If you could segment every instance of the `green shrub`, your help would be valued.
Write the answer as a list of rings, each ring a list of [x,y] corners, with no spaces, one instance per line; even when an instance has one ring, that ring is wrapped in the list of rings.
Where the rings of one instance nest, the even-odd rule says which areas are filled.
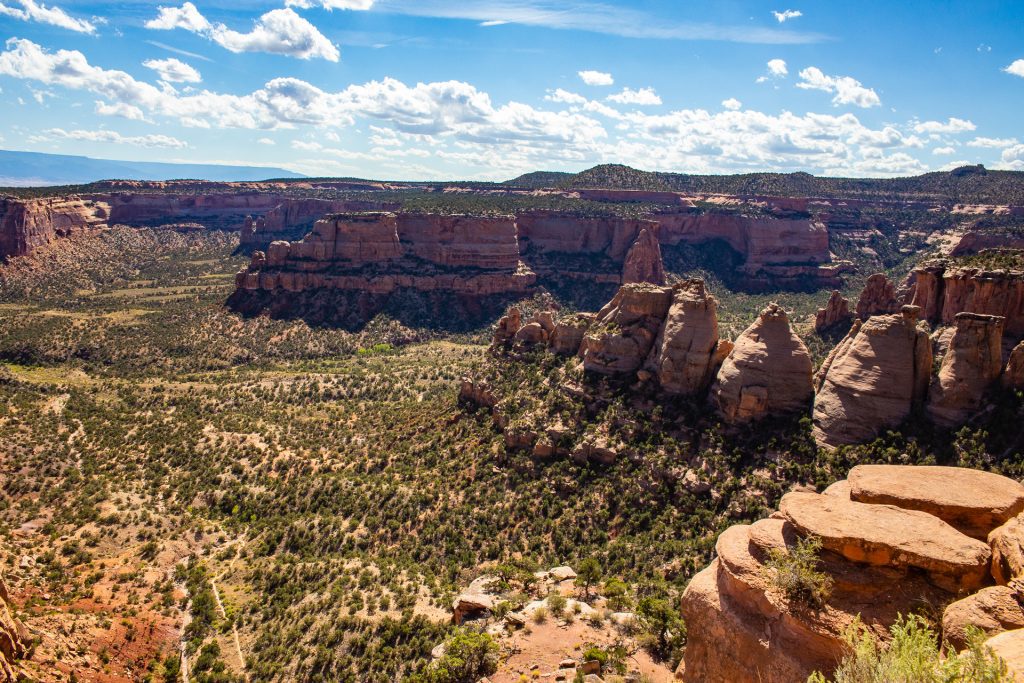
[[[818,570],[819,555],[822,545],[821,539],[816,536],[798,540],[796,546],[786,549],[771,549],[765,567],[770,583],[791,602],[803,604],[813,608],[820,608],[826,603],[831,593],[832,579],[825,573]]]
[[[467,630],[463,630],[450,637],[445,643],[445,654],[433,665],[426,678],[427,683],[472,683],[487,675],[494,673],[497,668],[498,646],[488,634]]]

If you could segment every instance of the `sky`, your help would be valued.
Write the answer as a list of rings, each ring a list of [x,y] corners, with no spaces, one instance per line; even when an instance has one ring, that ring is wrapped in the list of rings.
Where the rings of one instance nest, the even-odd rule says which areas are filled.
[[[994,169],[1024,170],[1024,2],[1016,0],[970,2],[790,0],[784,2],[651,0],[206,0],[155,2],[0,0],[0,148],[131,160],[280,166],[303,174],[404,180],[451,179],[503,180],[534,170],[578,171],[602,163],[621,163],[647,170],[693,173],[804,172],[834,176],[903,176],[979,163]]]

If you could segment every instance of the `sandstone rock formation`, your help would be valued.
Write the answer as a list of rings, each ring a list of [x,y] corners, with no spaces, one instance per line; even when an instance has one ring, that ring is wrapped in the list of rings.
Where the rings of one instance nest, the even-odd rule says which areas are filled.
[[[110,207],[107,203],[83,199],[73,195],[68,197],[31,199],[0,198],[0,259],[26,255],[35,249],[60,237],[65,237],[75,232],[106,227],[110,214]]]
[[[248,215],[243,223],[240,234],[240,244],[244,246],[265,248],[271,241],[297,239],[312,228],[316,220],[333,213],[371,211],[389,211],[397,209],[399,205],[362,200],[331,200],[308,198],[295,199],[291,198],[282,198],[279,203],[264,214],[255,216]]]
[[[932,382],[928,398],[927,411],[931,419],[937,424],[948,427],[956,426],[964,422],[981,407],[987,391],[999,377],[1002,370],[1002,338],[1004,317],[962,312],[956,315],[956,328],[938,374]]]
[[[507,313],[499,319],[494,331],[492,341],[492,347],[497,347],[508,344],[512,341],[522,325],[522,312],[520,308],[516,307],[511,307]]]
[[[638,283],[622,286],[611,301],[599,311],[593,325],[584,337],[580,350],[585,370],[601,374],[626,374],[636,372],[648,356],[673,301],[673,288]]]
[[[665,273],[659,244],[652,231],[645,228],[641,230],[636,240],[631,247],[625,259],[622,280],[623,284],[642,282],[658,285],[664,285],[666,281]]]
[[[734,525],[721,534],[716,544],[717,558],[693,578],[683,595],[682,608],[688,627],[688,645],[678,675],[687,683],[724,683],[736,681],[783,683],[805,680],[814,670],[830,675],[847,651],[842,632],[857,618],[878,638],[887,639],[895,619],[922,604],[948,605],[941,635],[958,644],[968,624],[992,633],[1016,626],[1024,620],[1024,610],[1016,603],[1016,587],[983,588],[989,571],[990,549],[986,543],[967,536],[921,507],[939,513],[942,518],[962,519],[971,492],[989,485],[1001,491],[1018,491],[1018,482],[961,468],[939,468],[891,467],[880,470],[864,470],[849,482],[837,482],[823,494],[792,492],[783,497],[779,512],[752,525]],[[770,552],[789,554],[802,536],[822,539],[819,567],[832,581],[831,592],[820,607],[813,608],[789,597],[773,582],[773,571],[767,567]],[[850,491],[868,492],[867,488],[889,492],[886,504],[865,503],[850,499]],[[995,523],[1002,515],[991,515],[978,500],[971,517],[977,531],[986,533],[985,520]],[[920,485],[939,481],[945,487],[919,491]]]
[[[992,249],[1005,249],[1024,250],[1024,235],[1015,233],[999,233],[970,231],[963,235],[949,253],[953,257],[962,255],[973,254]]]
[[[579,313],[568,316],[564,316],[555,321],[554,327],[549,340],[551,349],[554,353],[562,355],[575,355],[579,352],[584,336],[592,324],[595,316],[588,313]]]
[[[671,304],[646,363],[646,367],[655,374],[661,387],[665,392],[675,394],[696,394],[706,389],[710,383],[718,366],[731,349],[731,343],[719,339],[717,312],[717,300],[706,290],[703,280],[693,279],[679,284],[668,290],[671,294]]]
[[[26,647],[22,634],[22,627],[12,614],[10,606],[10,599],[7,586],[2,576],[0,576],[0,683],[13,683],[19,679],[14,666],[16,661],[25,655]]]
[[[824,308],[818,310],[816,314],[814,328],[815,332],[820,333],[837,325],[842,322],[847,322],[852,317],[849,308],[849,303],[847,299],[843,297],[838,290],[833,290],[828,302]]]
[[[492,388],[487,381],[465,377],[460,381],[460,387],[458,398],[460,402],[468,403],[479,407],[492,408],[497,404],[498,400],[494,393]]]
[[[591,216],[565,211],[531,210],[516,215],[519,239],[523,242],[524,248],[546,252],[603,254],[617,262],[623,262],[629,249],[636,241],[641,230],[645,229],[656,235],[657,225],[653,220],[613,216]]]
[[[1024,576],[1024,517],[1017,515],[1002,525],[990,531],[988,535],[988,541],[993,552],[992,575],[996,582],[1002,585],[1007,584],[1015,578]]]
[[[1019,390],[1024,389],[1024,342],[1020,342],[1011,352],[1008,361],[1001,378],[1002,383],[1005,388]]]
[[[894,284],[883,274],[877,273],[872,275],[867,279],[856,306],[856,316],[862,320],[866,320],[872,316],[899,312],[901,303],[897,299]]]
[[[932,367],[932,349],[928,334],[917,326],[918,308],[905,305],[901,314],[874,316],[862,324],[855,324],[845,339],[836,346],[823,363],[816,377],[816,394],[813,413],[815,439],[824,447],[855,443],[869,439],[885,428],[896,426],[909,415],[913,406],[925,398]]]
[[[913,303],[922,307],[922,316],[934,324],[954,325],[956,314],[963,312],[977,313],[1005,317],[1005,333],[1017,339],[1024,337],[1024,272],[1013,270],[986,270],[979,268],[957,266],[948,261],[931,261],[915,269],[911,278],[913,282]]]
[[[736,339],[734,347],[722,364],[710,393],[711,403],[727,422],[742,422],[759,419],[767,415],[788,413],[798,411],[809,405],[813,392],[812,380],[813,364],[807,348],[796,334],[791,330],[786,311],[773,302],[761,312],[757,320]]]
[[[1015,683],[1024,683],[1024,629],[1016,629],[996,635],[985,641],[984,645],[1007,664],[1010,675]]]

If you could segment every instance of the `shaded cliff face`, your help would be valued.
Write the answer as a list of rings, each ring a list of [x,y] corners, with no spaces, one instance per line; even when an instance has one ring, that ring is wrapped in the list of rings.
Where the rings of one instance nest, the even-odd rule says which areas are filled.
[[[956,315],[956,327],[937,377],[933,380],[929,393],[927,411],[932,420],[941,426],[951,427],[961,424],[982,407],[986,393],[999,377],[1003,369],[1001,352],[1004,319],[996,316],[962,312]]]
[[[108,224],[110,207],[102,202],[70,196],[63,198],[49,198],[22,200],[9,198],[0,199],[0,259],[27,255],[35,249],[61,237],[65,237],[79,231],[104,227]]]
[[[1011,607],[1013,590],[1004,584],[1020,572],[1000,578],[993,548],[997,537],[1017,534],[1013,544],[1019,543],[1019,516],[1024,507],[1024,485],[996,474],[961,468],[866,465],[852,468],[848,479],[832,485],[824,493],[790,492],[781,500],[780,511],[753,524],[729,527],[716,541],[717,559],[692,579],[682,598],[682,610],[688,626],[688,645],[678,674],[688,683],[731,683],[735,681],[789,682],[806,680],[814,670],[830,674],[848,651],[842,633],[858,618],[876,636],[885,640],[899,615],[913,613],[919,604],[946,605],[941,636],[954,642],[967,625],[979,626],[990,635],[1023,624],[1024,611],[1017,605],[1016,616],[1001,623],[983,607],[993,602],[992,593],[1009,596]],[[769,554],[792,555],[802,537],[820,538],[819,568],[832,582],[832,590],[819,608],[811,608],[783,594],[772,581],[774,571],[768,567]],[[981,589],[995,577],[999,585]],[[972,601],[976,609],[964,609]]]
[[[109,223],[139,226],[150,226],[182,222],[201,222],[209,228],[234,230],[241,227],[247,216],[265,214],[280,204],[284,198],[281,194],[253,191],[232,193],[228,192],[213,194],[186,194],[121,192],[93,196],[94,200],[106,202],[110,207]]]
[[[1004,331],[1007,335],[1017,338],[1024,337],[1024,272],[1017,270],[988,270],[972,267],[961,267],[946,261],[936,261],[924,264],[913,271],[911,278],[913,285],[913,302],[922,308],[922,316],[934,324],[954,325],[958,313],[965,312],[1005,317]]]
[[[317,199],[285,199],[261,216],[247,216],[242,226],[239,243],[244,247],[266,248],[272,241],[279,240],[297,239],[310,230],[318,219],[332,213],[374,211],[389,211],[397,208],[396,204],[383,202],[348,200],[341,201]]]

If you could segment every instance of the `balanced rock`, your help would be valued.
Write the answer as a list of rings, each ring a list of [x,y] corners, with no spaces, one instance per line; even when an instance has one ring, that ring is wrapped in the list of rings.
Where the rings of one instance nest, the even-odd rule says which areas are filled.
[[[676,285],[670,290],[672,298],[665,322],[658,333],[646,365],[657,377],[662,389],[671,394],[693,394],[703,391],[710,384],[717,366],[731,349],[731,343],[719,339],[717,312],[717,300],[707,292],[702,279],[692,279]]]
[[[931,343],[928,334],[917,326],[917,307],[904,306],[902,314],[874,316],[862,324],[854,324],[846,338],[832,351],[819,370],[813,414],[815,438],[824,448],[860,442],[875,436],[880,430],[898,425],[909,415],[913,406],[924,399],[931,373],[932,361]]]
[[[968,628],[974,626],[990,636],[1006,631],[1024,628],[1024,607],[1019,600],[1024,598],[1015,588],[1007,586],[990,586],[947,606],[942,616],[942,637],[956,649],[961,651],[968,643]]]
[[[844,500],[839,497],[810,493],[792,492],[785,495],[780,504],[780,513],[803,534],[820,537],[824,548],[840,554],[850,561],[883,566],[908,566],[923,570],[935,584],[948,590],[971,590],[981,586],[989,572],[990,548],[983,542],[967,537],[935,516],[915,510],[909,510],[889,505],[877,505]]]
[[[659,242],[652,231],[644,228],[640,232],[625,258],[622,280],[624,284],[629,283],[644,282],[657,285],[664,285],[666,280]]]
[[[650,352],[673,299],[673,289],[642,283],[634,283],[621,286],[613,299],[600,310],[594,323],[583,339],[580,352],[585,370],[602,374],[630,374],[639,369]]]
[[[988,536],[988,542],[993,552],[992,567],[992,575],[996,582],[1003,585],[1007,584],[1016,577],[1024,576],[1024,515],[1018,515],[992,531]]]
[[[837,289],[833,291],[825,307],[817,310],[814,328],[815,332],[820,333],[850,319],[851,315],[849,308],[849,302]]]
[[[1016,390],[1024,389],[1024,342],[1022,342],[1014,347],[1010,354],[1006,367],[1003,372],[1002,379],[1002,383],[1005,388]]]
[[[937,517],[967,536],[984,541],[995,528],[1013,519],[1024,510],[1024,485],[994,473],[959,467],[927,466],[907,467],[895,465],[858,465],[851,469],[848,479],[851,500],[864,503],[894,505],[905,509],[926,512]]]
[[[895,313],[900,310],[900,304],[897,299],[894,285],[883,273],[877,273],[868,277],[855,308],[857,317],[866,321],[870,316]]]
[[[741,422],[759,419],[770,414],[783,414],[803,409],[810,401],[813,394],[812,378],[813,366],[809,352],[798,336],[791,330],[786,312],[778,304],[772,303],[760,313],[756,321],[736,339],[733,349],[722,364],[710,393],[711,402],[727,422]]]
[[[962,312],[956,315],[956,328],[938,374],[931,384],[928,398],[927,411],[932,420],[941,426],[952,427],[963,423],[981,407],[987,390],[999,377],[1002,370],[1002,358],[1001,354],[1004,317]]]

